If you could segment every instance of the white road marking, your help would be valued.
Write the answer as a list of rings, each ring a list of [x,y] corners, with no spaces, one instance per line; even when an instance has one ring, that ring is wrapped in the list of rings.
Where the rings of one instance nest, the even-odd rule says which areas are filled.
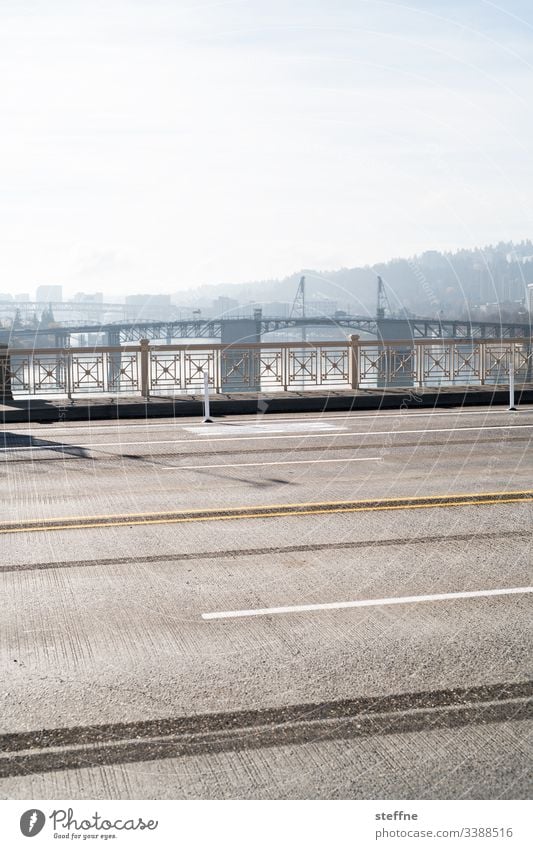
[[[222,425],[218,427],[207,427],[204,425],[188,427],[182,429],[191,433],[201,435],[206,437],[233,434],[237,435],[255,433],[282,433],[299,431],[340,430],[338,425],[321,422],[289,421],[291,422],[254,423],[237,425],[233,424]]]
[[[382,457],[365,457],[361,458],[322,459],[312,460],[300,460],[278,461],[243,463],[237,464],[229,463],[194,466],[184,466],[178,465],[174,466],[162,467],[162,470],[196,470],[225,468],[228,469],[238,469],[244,467],[278,466],[283,465],[306,464],[315,464],[320,463],[324,464],[337,463],[343,463],[369,461],[382,461]]]
[[[408,413],[404,410],[398,410],[392,413],[385,413],[378,411],[369,411],[363,414],[355,414],[348,411],[346,415],[342,416],[325,413],[318,419],[309,415],[309,421],[338,420],[348,423],[353,420],[364,420],[368,421],[402,417],[400,419],[425,417],[432,418],[449,417],[510,415],[514,416],[530,414],[533,408],[523,406],[512,414],[506,409],[490,409],[474,410],[456,409],[449,411],[422,410]],[[125,424],[119,421],[115,421],[105,425],[77,425],[72,427],[67,424],[63,425],[51,425],[43,424],[38,428],[17,428],[17,422],[9,426],[11,432],[30,435],[56,432],[64,434],[87,431],[91,432],[147,429],[151,430],[176,428],[185,429],[185,425],[182,418],[167,418],[165,424],[154,424],[154,419],[148,419],[136,424]],[[284,414],[269,414],[268,418],[280,417],[281,421],[291,421],[284,418]],[[239,423],[250,423],[250,420],[235,419],[230,420]],[[258,414],[256,418],[265,418]],[[249,418],[254,421],[253,415]]]
[[[202,619],[207,620],[237,618],[306,612],[321,610],[328,610],[365,607],[374,607],[403,604],[496,596],[533,593],[533,586],[527,587],[507,588],[488,590],[437,594],[414,596],[385,598],[342,602],[323,603],[302,605],[215,612],[202,614]]]
[[[262,435],[254,436],[239,436],[211,437],[212,442],[248,441],[253,440],[258,441],[278,439],[304,439],[323,438],[330,435],[337,439],[349,437],[362,437],[369,436],[422,434],[427,435],[438,433],[458,433],[470,431],[529,429],[533,428],[533,423],[518,425],[489,425],[443,428],[433,428],[384,431],[368,431],[364,432],[354,431],[337,432],[333,434],[323,432],[317,433],[281,434],[277,433],[269,434],[261,431]],[[95,449],[103,447],[115,447],[121,448],[126,446],[143,445],[149,446],[163,444],[184,444],[206,443],[205,439],[194,439],[145,440],[123,441],[119,439],[112,442],[95,443],[68,443],[60,442],[46,446],[0,447],[0,452],[15,451],[56,450],[60,448],[80,448]]]

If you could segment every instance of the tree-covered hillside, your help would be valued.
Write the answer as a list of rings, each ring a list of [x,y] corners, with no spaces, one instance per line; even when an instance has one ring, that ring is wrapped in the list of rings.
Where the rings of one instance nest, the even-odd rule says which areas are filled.
[[[431,251],[407,259],[397,258],[371,266],[348,268],[332,271],[301,270],[282,280],[266,280],[234,285],[226,284],[202,287],[194,293],[203,301],[224,294],[243,303],[291,303],[301,275],[305,273],[308,302],[333,300],[339,308],[359,313],[374,313],[376,308],[376,276],[380,274],[385,282],[392,313],[399,313],[403,311],[431,317],[442,314],[448,317],[498,317],[516,319],[523,313],[528,283],[533,283],[533,242],[529,240],[520,243],[504,242],[491,246],[447,252]]]

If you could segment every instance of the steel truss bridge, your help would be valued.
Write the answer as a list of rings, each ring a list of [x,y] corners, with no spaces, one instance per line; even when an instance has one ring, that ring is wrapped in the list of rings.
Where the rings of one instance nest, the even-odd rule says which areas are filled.
[[[247,325],[247,335],[254,324],[258,340],[265,334],[290,328],[313,327],[334,327],[370,333],[378,337],[404,339],[408,337],[424,339],[431,338],[519,338],[531,336],[531,323],[471,321],[417,318],[412,319],[378,318],[366,316],[344,316],[339,318],[327,317],[292,318],[270,317],[261,317],[245,319],[198,319],[188,320],[120,322],[105,324],[60,325],[34,330],[25,329],[7,332],[3,341],[13,344],[19,344],[45,336],[55,338],[56,346],[69,346],[71,336],[79,334],[105,334],[109,345],[137,342],[142,339],[155,340],[169,340],[179,338],[200,339],[204,338],[224,340],[224,329],[231,326],[234,332]]]

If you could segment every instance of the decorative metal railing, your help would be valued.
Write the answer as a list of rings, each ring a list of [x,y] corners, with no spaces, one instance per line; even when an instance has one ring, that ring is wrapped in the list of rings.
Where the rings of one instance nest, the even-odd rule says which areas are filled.
[[[373,386],[411,386],[424,387],[444,385],[457,386],[461,385],[508,384],[512,372],[517,381],[528,382],[533,381],[533,339],[517,340],[417,340],[413,343],[362,343],[358,345],[357,386],[363,388]]]
[[[180,345],[151,345],[147,339],[136,345],[117,347],[42,349],[15,349],[0,352],[0,394],[20,396],[64,395],[68,396],[134,394],[143,395],[194,394],[202,391],[205,372],[213,392],[275,391],[347,388],[425,387],[510,384],[511,374],[518,383],[533,383],[533,339],[493,339],[365,341],[353,336],[342,342],[267,343],[244,345],[200,344]]]

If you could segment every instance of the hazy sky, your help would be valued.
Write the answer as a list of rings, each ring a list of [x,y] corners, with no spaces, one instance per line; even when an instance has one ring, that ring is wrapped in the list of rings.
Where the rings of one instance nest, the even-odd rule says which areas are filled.
[[[62,283],[68,291],[174,291],[207,282],[234,282],[284,275],[302,268],[330,269],[369,263],[430,248],[444,249],[533,236],[533,3],[516,0],[485,0],[385,2],[378,0],[231,0],[0,0],[0,291],[33,291],[39,283]]]

